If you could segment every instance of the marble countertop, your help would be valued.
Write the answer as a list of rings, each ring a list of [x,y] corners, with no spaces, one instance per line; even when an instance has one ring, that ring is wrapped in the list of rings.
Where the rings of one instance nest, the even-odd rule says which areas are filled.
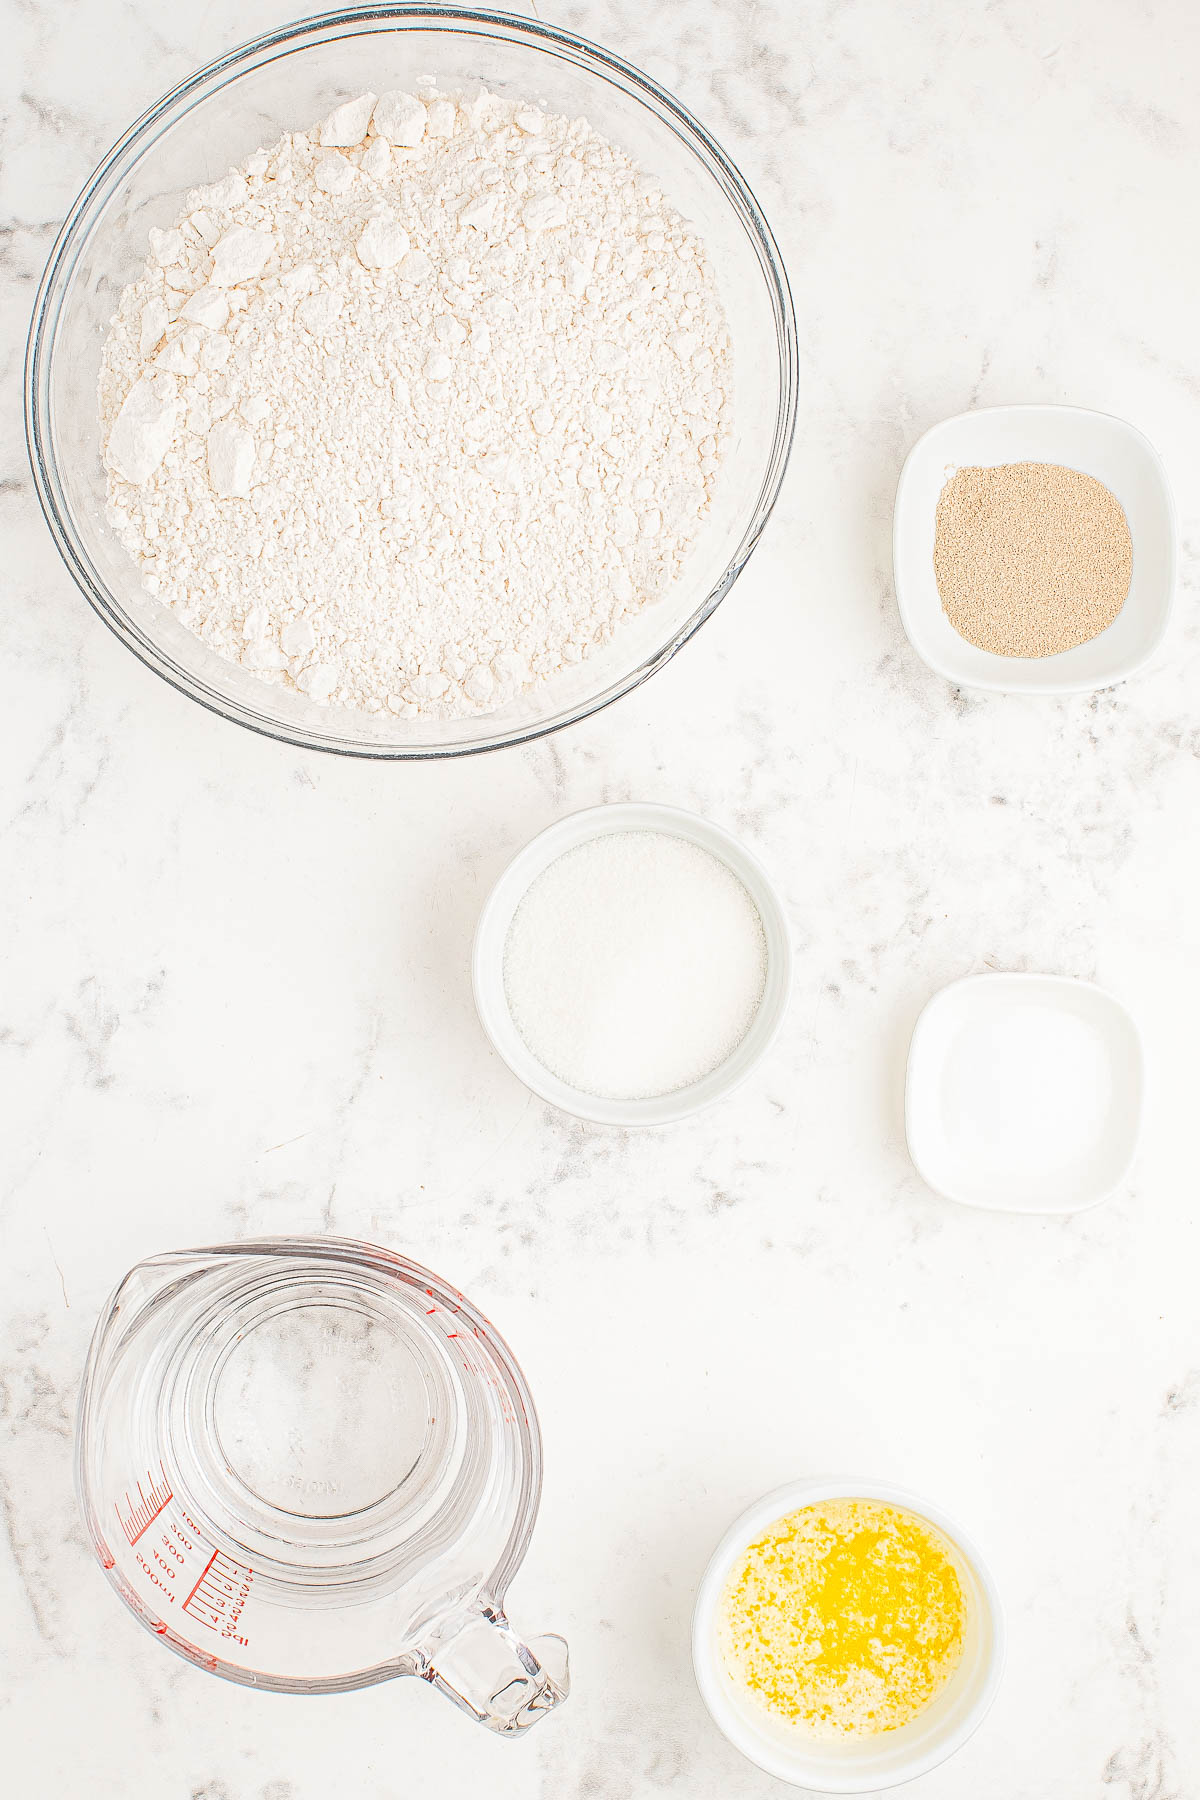
[[[293,751],[228,726],[167,689],[105,632],[71,584],[37,512],[20,433],[20,359],[33,288],[60,220],[94,162],[127,122],[190,68],[290,15],[289,1],[3,0],[2,459],[0,982],[0,1757],[21,1796],[206,1800],[467,1800],[762,1799],[786,1791],[743,1761],[708,1722],[689,1672],[687,1625],[697,1576],[730,1518],[760,1492],[807,1472],[847,1469],[924,1491],[962,1521],[987,1551],[1009,1609],[1010,1665],[994,1712],[960,1756],[911,1788],[915,1800],[1162,1800],[1200,1792],[1200,1593],[1195,1021],[1200,1013],[1200,633],[1195,608],[1200,442],[1195,233],[1200,17],[1191,0],[848,0],[539,1],[542,16],[613,45],[681,94],[746,171],[782,241],[800,315],[801,421],[783,499],[749,570],[707,629],[653,682],[583,726],[516,752],[429,767],[359,765]],[[575,1687],[567,1708],[515,1745],[498,1743],[417,1682],[311,1701],[235,1690],[166,1655],[118,1606],[86,1551],[71,1489],[71,1426],[85,1344],[105,1295],[132,1261],[161,1248],[278,1231],[335,1231],[402,1248],[464,1288],[509,1336],[539,1400],[548,1459],[543,1515],[510,1599],[517,1623],[569,1637]],[[743,835],[778,875],[794,920],[797,968],[791,1016],[771,1060],[726,1104],[685,1124],[637,1136],[584,1127],[533,1101],[488,1048],[471,1009],[466,950],[481,896],[515,847],[566,810],[628,796],[700,809]],[[1128,416],[1163,452],[1182,513],[1181,604],[1156,664],[1127,688],[1050,702],[957,693],[923,667],[904,641],[891,589],[889,511],[904,450],[933,421],[971,406],[1026,400],[1070,401]],[[1064,1219],[977,1213],[931,1195],[906,1158],[901,1109],[905,1045],[920,1007],[948,979],[991,967],[1095,977],[1132,1006],[1147,1038],[1151,1106],[1133,1182],[1096,1211]]]

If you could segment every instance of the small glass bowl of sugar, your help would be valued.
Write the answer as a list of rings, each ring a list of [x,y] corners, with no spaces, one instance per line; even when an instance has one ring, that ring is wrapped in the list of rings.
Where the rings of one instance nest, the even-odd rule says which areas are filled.
[[[793,976],[790,931],[781,899],[759,861],[729,833],[696,814],[658,804],[628,803],[592,808],[559,821],[530,842],[509,865],[484,905],[473,945],[473,988],[479,1018],[494,1047],[521,1081],[542,1098],[578,1117],[615,1126],[662,1125],[693,1114],[737,1087],[772,1046],[786,1011]]]

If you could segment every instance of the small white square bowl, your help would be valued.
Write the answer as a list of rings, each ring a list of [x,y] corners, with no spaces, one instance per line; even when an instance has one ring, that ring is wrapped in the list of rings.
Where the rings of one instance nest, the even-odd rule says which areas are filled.
[[[970,411],[936,424],[911,448],[901,472],[894,511],[893,548],[896,596],[902,621],[912,646],[931,668],[957,686],[1026,694],[1066,694],[1108,687],[1134,674],[1159,647],[1168,625],[1175,589],[1177,528],[1173,499],[1162,462],[1147,438],[1129,423],[1112,415],[1064,405],[1013,405]],[[937,501],[944,485],[959,467],[1046,462],[1076,469],[1104,483],[1124,507],[1133,544],[1131,590],[1119,615],[1107,629],[1085,644],[1046,658],[1006,658],[973,646],[954,629],[942,606],[933,566]]]
[[[1131,1014],[1114,996],[1092,983],[1067,977],[1020,973],[987,973],[960,978],[935,994],[920,1014],[910,1043],[905,1098],[906,1135],[911,1159],[928,1186],[949,1200],[986,1209],[1059,1214],[1083,1210],[1104,1200],[1127,1176],[1139,1140],[1144,1094],[1144,1059],[1140,1035]]]

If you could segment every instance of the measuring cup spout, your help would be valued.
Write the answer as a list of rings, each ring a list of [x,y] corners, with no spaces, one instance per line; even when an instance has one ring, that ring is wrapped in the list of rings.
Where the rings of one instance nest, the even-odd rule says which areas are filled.
[[[438,1643],[427,1647],[421,1674],[470,1716],[499,1734],[519,1735],[566,1698],[569,1691],[567,1643],[557,1635],[546,1635],[524,1642],[513,1632],[502,1609],[483,1603],[462,1616],[439,1635]]]

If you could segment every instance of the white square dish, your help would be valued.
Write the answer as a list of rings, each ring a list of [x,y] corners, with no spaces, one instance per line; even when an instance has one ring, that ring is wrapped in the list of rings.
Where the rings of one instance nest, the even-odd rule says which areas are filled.
[[[1139,1137],[1144,1091],[1144,1061],[1139,1031],[1125,1006],[1092,983],[1059,976],[991,973],[965,977],[934,994],[918,1018],[909,1049],[905,1105],[906,1134],[911,1159],[926,1183],[943,1197],[972,1206],[1021,1212],[1064,1213],[1086,1209],[1107,1197],[1127,1176]]]
[[[1015,405],[969,411],[935,425],[911,448],[901,472],[894,511],[893,552],[897,603],[910,643],[929,666],[957,686],[1030,694],[1062,694],[1103,688],[1126,679],[1146,662],[1162,641],[1169,620],[1175,588],[1177,531],[1174,504],[1162,461],[1146,437],[1123,419],[1065,405]],[[1024,462],[1050,463],[1077,469],[1104,483],[1124,508],[1134,549],[1130,592],[1118,617],[1097,637],[1072,649],[1045,658],[1011,658],[980,649],[958,634],[943,610],[933,563],[936,510],[942,487],[957,468]]]

